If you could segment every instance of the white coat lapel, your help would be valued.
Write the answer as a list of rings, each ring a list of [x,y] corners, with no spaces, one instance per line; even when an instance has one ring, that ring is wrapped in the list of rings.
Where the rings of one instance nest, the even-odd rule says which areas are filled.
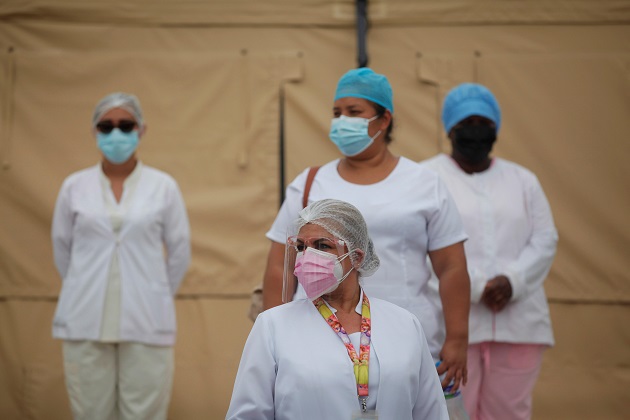
[[[409,402],[404,400],[409,390],[404,388],[409,385],[401,381],[401,377],[396,375],[401,372],[401,353],[409,350],[404,347],[409,345],[408,337],[401,337],[396,334],[401,331],[397,326],[397,319],[381,310],[380,302],[376,299],[371,299],[371,319],[372,339],[371,349],[378,359],[380,374],[376,408],[380,418],[386,419],[405,418],[406,414],[399,413],[398,406],[408,406]],[[385,404],[386,400],[390,402],[389,406]],[[408,366],[403,369],[412,368]]]

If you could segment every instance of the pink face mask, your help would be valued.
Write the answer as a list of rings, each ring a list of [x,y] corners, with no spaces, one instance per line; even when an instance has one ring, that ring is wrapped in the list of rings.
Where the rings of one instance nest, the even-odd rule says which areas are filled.
[[[305,252],[298,254],[295,264],[294,273],[300,283],[305,290],[308,299],[313,300],[327,293],[334,291],[343,280],[348,276],[352,269],[344,275],[341,261],[349,255],[349,252],[338,258],[336,255],[308,247]]]

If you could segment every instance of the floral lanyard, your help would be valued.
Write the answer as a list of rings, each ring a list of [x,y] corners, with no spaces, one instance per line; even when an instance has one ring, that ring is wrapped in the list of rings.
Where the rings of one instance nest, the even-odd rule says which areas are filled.
[[[347,350],[349,356],[354,366],[354,374],[356,379],[358,396],[363,413],[367,410],[368,386],[370,345],[371,341],[371,321],[370,304],[367,295],[363,292],[362,308],[361,313],[362,317],[361,322],[360,354],[358,357],[356,351],[350,340],[348,335],[336,316],[329,308],[321,297],[313,301],[317,309],[328,324],[337,334],[341,339]]]

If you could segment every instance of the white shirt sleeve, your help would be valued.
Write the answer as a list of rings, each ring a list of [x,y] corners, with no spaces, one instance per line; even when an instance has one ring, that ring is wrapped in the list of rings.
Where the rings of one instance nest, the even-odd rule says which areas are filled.
[[[304,189],[309,168],[307,168],[290,183],[286,190],[285,199],[276,217],[272,226],[265,236],[271,240],[283,244],[286,242],[287,232],[288,228],[292,226],[297,219],[299,213],[302,209],[302,204]]]
[[[164,241],[167,251],[167,271],[172,293],[174,295],[179,287],[187,270],[191,257],[190,234],[189,223],[185,206],[181,193],[174,179],[173,184],[170,188],[167,200],[169,201],[165,209],[164,220]]]
[[[473,269],[469,265],[469,275],[471,282],[471,303],[480,303],[486,285],[488,281],[487,275],[479,270]]]
[[[443,181],[435,174],[437,178],[436,183],[436,200],[437,210],[428,221],[427,227],[429,240],[428,250],[433,251],[439,249],[464,241],[468,238],[464,230],[460,214],[456,204]]]
[[[70,263],[72,241],[73,219],[70,202],[70,187],[67,179],[62,186],[57,199],[54,211],[52,223],[52,240],[54,259],[57,269],[62,279],[65,279]]]
[[[541,287],[549,271],[556,252],[558,237],[549,203],[537,178],[534,175],[526,190],[527,215],[532,226],[532,232],[528,242],[521,252],[517,260],[509,264],[505,274],[508,278],[513,290],[512,301],[525,297]]]
[[[267,320],[263,312],[256,320],[246,342],[240,362],[226,419],[232,420],[247,419],[265,419],[274,420],[275,414],[274,393],[277,369],[272,340],[273,334],[270,330]]]

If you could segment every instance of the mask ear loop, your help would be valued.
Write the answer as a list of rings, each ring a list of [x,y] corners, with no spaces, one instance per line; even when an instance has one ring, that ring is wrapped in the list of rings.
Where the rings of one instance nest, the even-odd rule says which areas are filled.
[[[346,273],[342,276],[342,278],[338,280],[338,284],[341,284],[349,275],[354,269],[355,268],[354,265],[351,265],[351,269]],[[336,260],[340,263],[350,255],[350,254],[355,251],[350,251],[340,257]]]
[[[342,261],[347,258],[350,254],[351,253],[350,251],[346,253],[338,257],[337,256],[337,261],[341,262]]]
[[[375,116],[367,120],[369,127],[369,123],[381,117],[383,115],[375,115]],[[382,132],[382,130],[380,130],[372,137],[370,137],[371,141],[374,141]]]
[[[344,275],[338,282],[338,284],[341,284],[349,275],[354,269],[353,265],[349,271],[345,274]]]

